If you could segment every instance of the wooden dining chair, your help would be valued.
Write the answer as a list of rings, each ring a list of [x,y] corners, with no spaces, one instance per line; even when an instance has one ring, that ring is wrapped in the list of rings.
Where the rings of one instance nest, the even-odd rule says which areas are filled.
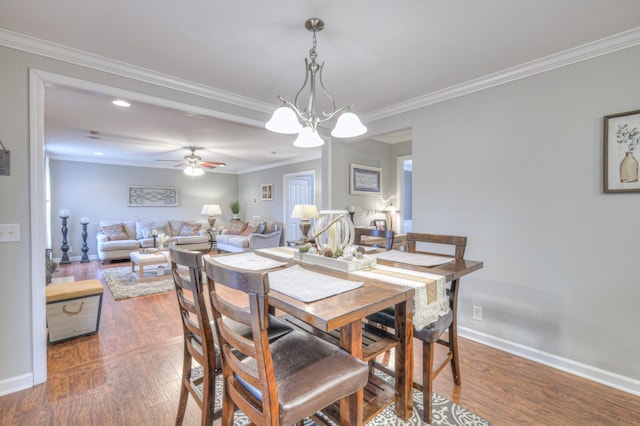
[[[432,405],[433,381],[442,370],[450,363],[453,378],[455,385],[461,385],[461,378],[458,352],[457,331],[457,308],[459,279],[451,280],[450,287],[447,291],[449,301],[450,311],[432,323],[419,330],[414,330],[414,337],[421,340],[423,344],[422,352],[423,360],[422,385],[414,382],[414,387],[423,392],[424,412],[424,421],[430,424],[432,420]],[[419,253],[435,255],[452,255],[457,259],[463,259],[468,237],[417,233],[407,233],[407,248],[409,253]],[[389,308],[369,316],[368,320],[386,327],[395,328],[395,313],[393,308]],[[447,353],[434,368],[435,343],[448,347]],[[429,245],[429,251],[417,251],[417,243],[424,243]],[[435,247],[440,247],[444,245],[451,246],[453,253],[444,253]],[[448,329],[448,336],[445,340],[443,335]]]
[[[214,419],[221,417],[222,411],[214,409],[216,375],[222,372],[220,355],[216,353],[213,331],[205,303],[202,275],[202,254],[197,252],[181,250],[170,247],[170,255],[175,287],[183,329],[184,342],[183,347],[183,369],[178,410],[175,425],[182,425],[187,405],[189,394],[193,397],[202,412],[201,419],[201,425],[211,425]]]
[[[355,232],[354,245],[364,245],[383,248],[387,250],[391,250],[393,246],[395,232],[391,230],[385,230],[387,231],[367,228],[355,228]],[[363,237],[376,238],[370,242],[367,242]]]
[[[233,414],[236,407],[246,414],[250,421],[258,425],[292,425],[337,401],[353,394],[364,388],[368,380],[368,368],[366,364],[337,347],[303,331],[294,330],[270,344],[266,332],[269,321],[269,282],[267,273],[235,269],[224,265],[211,258],[205,264],[214,322],[219,338],[223,360],[224,391],[222,425],[229,426],[233,424]],[[244,293],[248,298],[249,306],[240,306],[227,296],[227,288]],[[237,333],[230,325],[229,319],[234,322],[250,326],[253,332],[250,338]]]

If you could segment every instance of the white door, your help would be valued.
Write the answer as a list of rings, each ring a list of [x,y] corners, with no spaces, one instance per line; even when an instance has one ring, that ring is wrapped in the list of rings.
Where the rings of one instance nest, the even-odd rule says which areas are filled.
[[[315,204],[315,171],[308,171],[284,176],[285,181],[284,186],[286,189],[285,210],[284,214],[285,220],[285,240],[289,241],[294,240],[299,240],[302,235],[299,228],[299,220],[290,217],[295,205],[300,204]]]

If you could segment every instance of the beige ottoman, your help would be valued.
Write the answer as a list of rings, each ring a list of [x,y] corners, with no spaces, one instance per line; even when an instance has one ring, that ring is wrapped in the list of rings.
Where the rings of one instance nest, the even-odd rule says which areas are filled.
[[[139,277],[140,281],[145,281],[144,272],[144,266],[165,264],[170,263],[168,251],[159,251],[155,253],[143,253],[136,251],[129,254],[131,262],[132,273],[135,273],[137,265],[139,272]]]

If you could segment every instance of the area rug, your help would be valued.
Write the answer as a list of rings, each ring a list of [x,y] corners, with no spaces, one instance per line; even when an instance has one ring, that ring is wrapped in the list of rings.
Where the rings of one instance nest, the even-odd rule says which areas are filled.
[[[102,271],[102,276],[115,300],[120,300],[175,290],[173,278],[168,269],[164,269],[165,276],[154,278],[140,282],[137,273],[133,274],[130,265],[126,267],[106,269]],[[150,272],[155,272],[155,268],[148,267]]]
[[[432,411],[433,421],[430,425],[447,426],[491,426],[490,422],[476,414],[453,402],[435,393],[434,392],[432,400]],[[423,413],[422,392],[413,389],[413,404],[414,408],[412,417],[404,422],[395,415],[395,407],[393,403],[372,420],[365,424],[371,426],[399,426],[427,425],[422,419]],[[222,401],[222,382],[221,377],[216,382],[216,387],[215,410],[221,409]],[[250,424],[249,419],[242,413],[238,411],[234,417],[234,426],[245,426]],[[195,368],[192,374],[194,378],[201,376],[202,372],[201,368]],[[314,421],[307,419],[304,422],[304,426],[317,426]],[[381,373],[377,373],[387,380],[391,382],[391,378]],[[336,425],[333,421],[321,417],[330,425]]]

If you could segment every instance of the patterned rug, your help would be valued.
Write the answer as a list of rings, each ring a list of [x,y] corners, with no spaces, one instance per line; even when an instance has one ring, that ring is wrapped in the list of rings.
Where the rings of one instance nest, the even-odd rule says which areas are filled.
[[[455,403],[435,393],[434,392],[432,400],[432,409],[433,421],[430,425],[449,426],[491,426],[490,422],[474,413]],[[394,404],[389,406],[366,425],[370,426],[402,426],[425,425],[426,423],[422,420],[423,408],[422,393],[414,389],[413,392],[413,416],[407,421],[403,421],[396,417]],[[216,389],[215,410],[221,409],[222,401],[222,382],[221,377],[216,382]],[[234,417],[234,426],[245,426],[250,424],[249,419],[242,413],[238,411]],[[193,377],[195,378],[202,375],[202,370],[198,367],[193,370]],[[306,419],[303,426],[317,426],[313,420]],[[382,373],[376,372],[386,379],[391,382],[391,378]],[[333,421],[321,417],[330,425],[336,425]]]
[[[137,269],[135,275],[131,270],[131,266],[107,269],[102,271],[102,276],[115,300],[119,300],[169,291],[173,291],[175,289],[172,275],[169,269],[165,268],[163,277],[157,276],[157,269],[152,266],[145,268],[145,278],[152,278],[147,280],[140,282]]]

